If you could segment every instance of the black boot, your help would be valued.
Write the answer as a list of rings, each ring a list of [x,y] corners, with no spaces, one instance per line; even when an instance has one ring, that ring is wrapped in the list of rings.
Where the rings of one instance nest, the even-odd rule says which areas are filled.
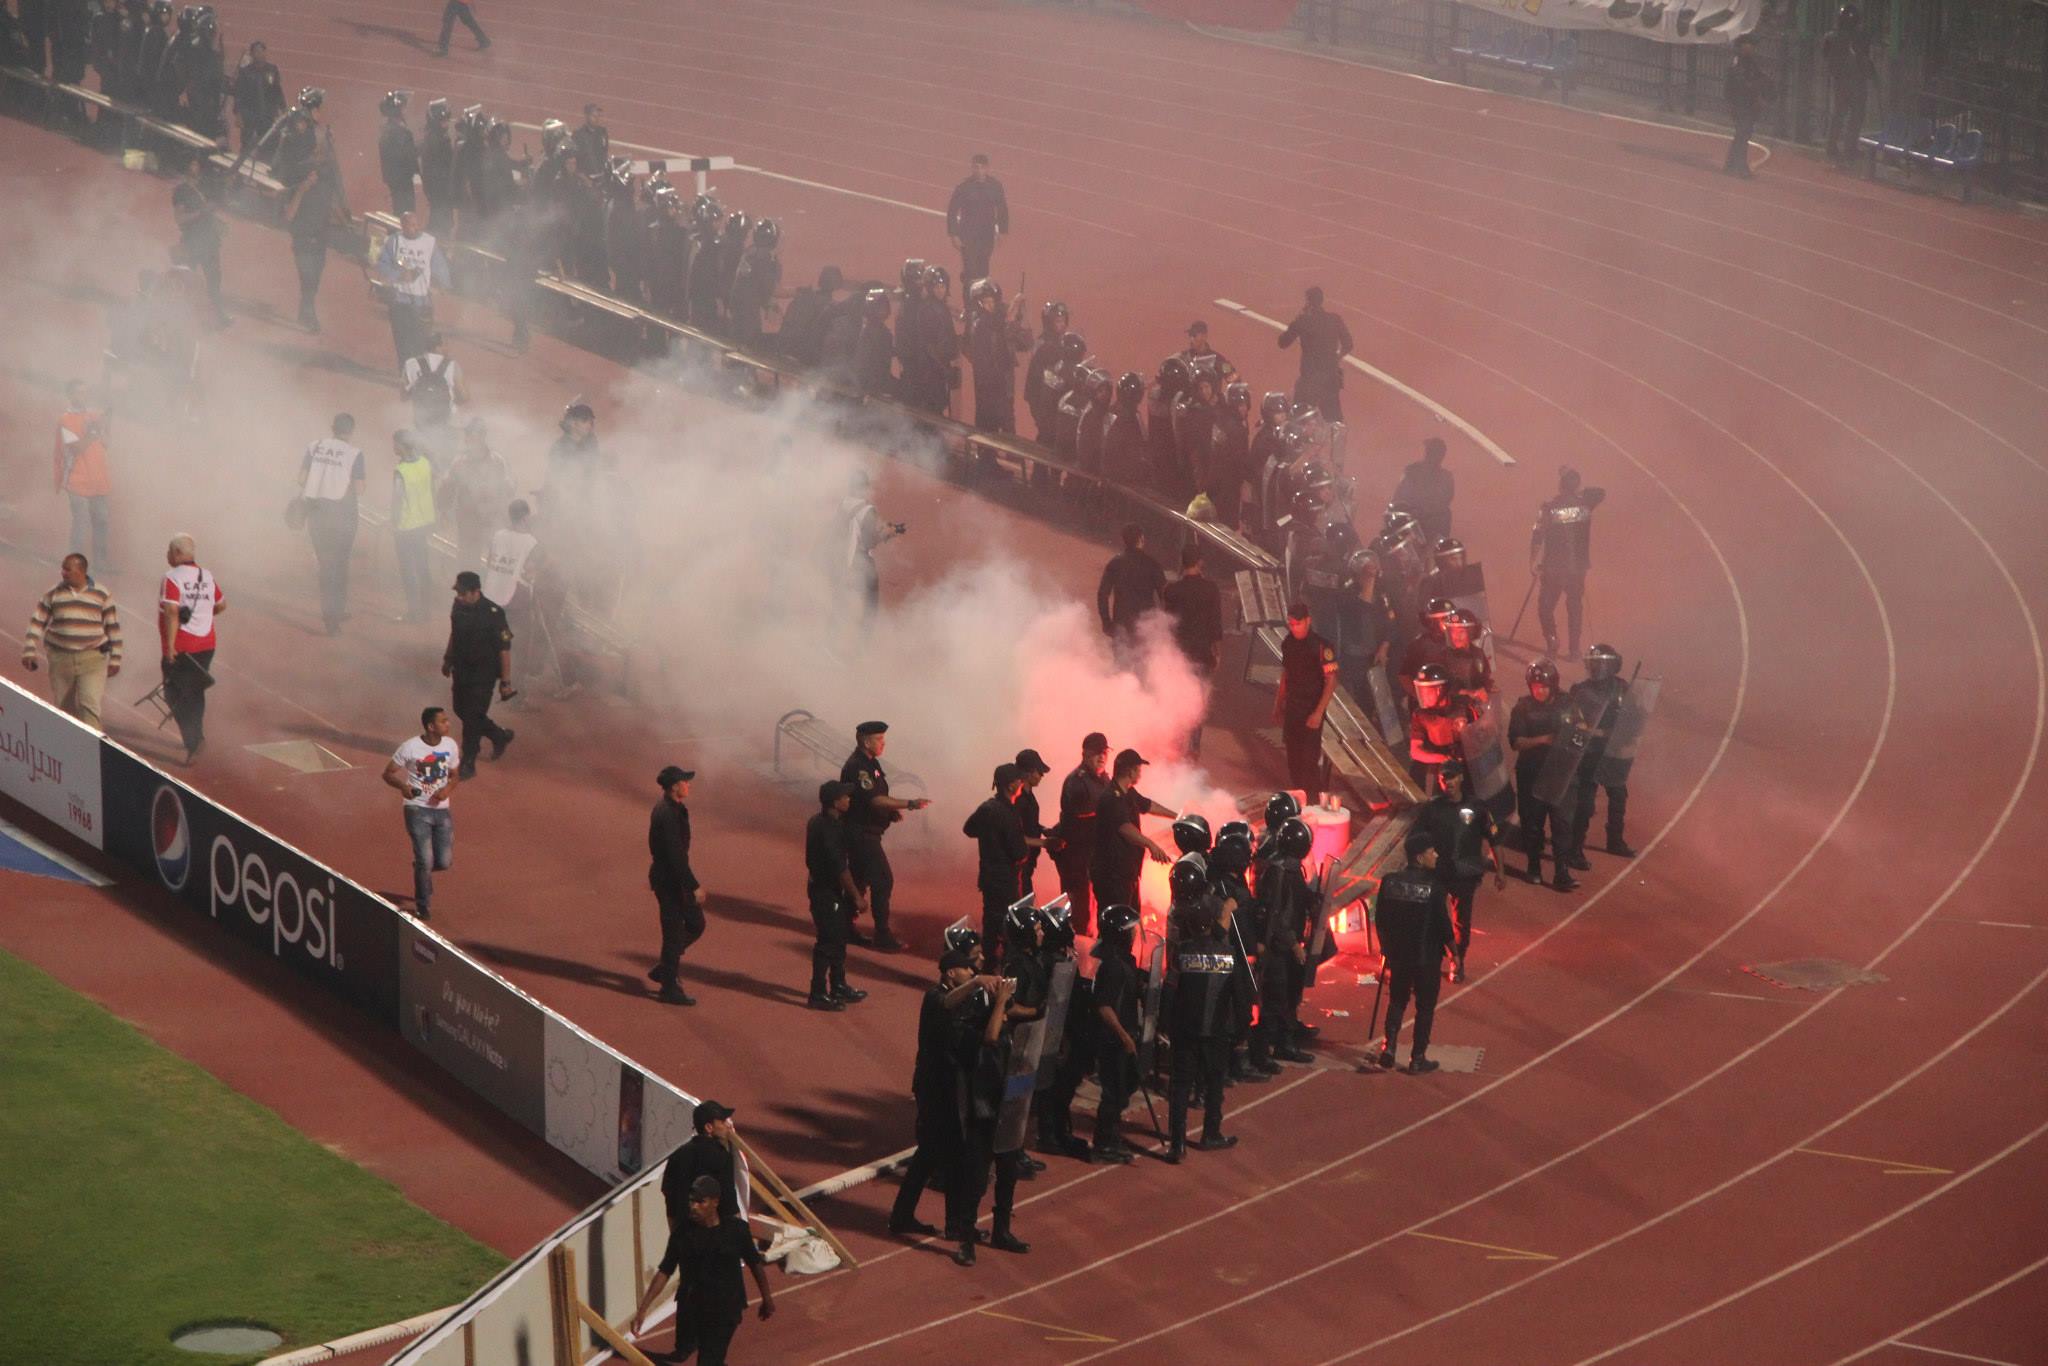
[[[988,1243],[994,1249],[1017,1254],[1027,1253],[1030,1245],[1014,1235],[1006,1218],[994,1224]]]

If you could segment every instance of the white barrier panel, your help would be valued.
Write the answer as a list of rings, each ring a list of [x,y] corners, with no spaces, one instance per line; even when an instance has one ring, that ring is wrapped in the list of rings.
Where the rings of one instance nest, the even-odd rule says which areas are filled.
[[[104,848],[99,734],[12,683],[2,679],[6,692],[0,692],[0,792],[57,824],[97,850]]]

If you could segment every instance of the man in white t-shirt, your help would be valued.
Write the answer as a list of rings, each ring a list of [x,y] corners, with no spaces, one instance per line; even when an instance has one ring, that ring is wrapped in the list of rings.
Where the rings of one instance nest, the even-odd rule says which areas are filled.
[[[404,794],[403,814],[413,853],[415,914],[419,920],[429,919],[434,873],[452,867],[452,815],[447,801],[458,783],[459,747],[449,736],[448,715],[442,707],[429,706],[421,712],[422,733],[405,741],[396,750],[382,773],[383,782]]]
[[[375,268],[379,283],[384,286],[398,365],[425,351],[432,320],[432,287],[448,288],[450,278],[447,262],[433,235],[423,230],[415,213],[401,214],[399,231],[386,237]]]
[[[321,614],[328,635],[336,635],[347,616],[349,565],[358,526],[358,500],[365,482],[364,452],[350,441],[356,424],[351,414],[343,413],[334,417],[330,436],[309,444],[302,458],[299,489],[306,526],[318,562]]]

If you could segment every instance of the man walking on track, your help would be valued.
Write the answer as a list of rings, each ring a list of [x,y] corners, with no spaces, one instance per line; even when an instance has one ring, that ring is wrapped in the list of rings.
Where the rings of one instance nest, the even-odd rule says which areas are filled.
[[[1342,421],[1341,396],[1343,358],[1351,353],[1355,343],[1341,317],[1324,309],[1324,293],[1319,285],[1306,289],[1304,308],[1277,340],[1282,350],[1299,341],[1301,348],[1300,372],[1294,394],[1295,403],[1313,406],[1327,421]]]
[[[405,741],[394,752],[382,773],[383,782],[404,794],[403,814],[413,853],[414,913],[419,920],[429,919],[434,873],[452,867],[452,814],[447,803],[457,782],[458,746],[449,736],[448,713],[441,707],[429,706],[421,712],[422,733]]]
[[[66,385],[66,406],[58,425],[54,465],[56,488],[68,497],[71,515],[70,552],[84,554],[89,536],[91,554],[106,573],[110,568],[108,506],[111,488],[106,449],[107,417],[89,406],[86,385],[75,379]]]
[[[476,18],[471,0],[446,0],[442,18],[442,25],[435,55],[444,58],[448,55],[450,42],[455,24],[459,21],[475,36],[478,51],[485,51],[492,45]]]
[[[348,614],[348,578],[351,554],[358,527],[358,502],[365,480],[365,454],[349,440],[356,426],[352,414],[340,413],[332,420],[331,436],[309,444],[301,461],[300,506],[318,564],[321,615],[328,635],[338,634]]]
[[[61,581],[38,601],[24,637],[22,664],[31,673],[38,668],[38,648],[48,657],[53,700],[60,709],[96,730],[103,730],[100,714],[106,681],[121,672],[122,644],[118,614],[110,592],[90,579],[86,557],[75,552],[63,558]]]
[[[483,597],[480,574],[465,570],[456,575],[449,641],[444,652],[442,673],[451,679],[453,710],[463,726],[460,778],[474,779],[476,760],[485,739],[492,741],[492,760],[498,759],[515,738],[515,731],[498,726],[488,715],[494,686],[499,700],[509,701],[518,694],[511,684],[511,632],[503,608]]]
[[[984,152],[972,155],[970,175],[954,188],[947,211],[947,232],[953,244],[961,255],[961,281],[965,287],[989,277],[993,252],[1000,236],[1007,234],[1010,228],[1006,196],[1002,184],[989,174],[990,159]]]
[[[159,625],[162,647],[163,697],[179,727],[189,765],[203,749],[206,691],[213,683],[210,671],[217,647],[214,619],[227,608],[216,579],[196,562],[196,541],[188,534],[179,533],[169,543],[166,556],[168,568],[161,588]]]
[[[845,971],[847,940],[852,914],[868,906],[868,896],[853,880],[845,818],[850,808],[853,788],[842,782],[828,781],[819,788],[820,811],[810,819],[806,833],[807,894],[815,931],[811,977],[807,1005],[812,1009],[837,1010],[866,998],[866,992],[848,985]]]
[[[697,1003],[681,986],[678,967],[683,953],[705,932],[699,883],[690,865],[691,833],[687,801],[694,772],[670,764],[656,777],[663,794],[651,812],[648,840],[651,862],[648,877],[660,911],[661,943],[659,963],[647,975],[661,987],[658,999],[667,1004],[690,1006]]]

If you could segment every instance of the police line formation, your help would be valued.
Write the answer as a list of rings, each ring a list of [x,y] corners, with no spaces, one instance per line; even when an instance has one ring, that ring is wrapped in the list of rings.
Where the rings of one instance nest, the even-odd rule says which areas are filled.
[[[513,159],[510,129],[442,99],[429,103],[423,140],[415,140],[393,91],[381,101],[380,163],[395,209],[410,218],[423,185],[430,215],[409,236],[445,234],[505,251],[514,320],[525,266],[561,273],[735,340],[773,346],[800,362],[933,412],[949,408],[963,355],[973,368],[974,421],[983,430],[1012,431],[1018,357],[1025,357],[1024,399],[1039,441],[1091,473],[1188,504],[1189,516],[1234,527],[1283,559],[1289,602],[1282,717],[1292,735],[1319,727],[1332,683],[1370,701],[1391,744],[1405,734],[1413,771],[1431,792],[1371,908],[1384,968],[1386,1030],[1360,1070],[1391,1069],[1411,1003],[1416,1011],[1408,1072],[1424,1073],[1440,979],[1464,977],[1480,883],[1503,884],[1502,847],[1526,854],[1526,878],[1568,892],[1583,868],[1594,803],[1606,795],[1606,850],[1625,859],[1627,780],[1655,682],[1634,690],[1606,645],[1585,653],[1586,678],[1567,691],[1550,657],[1528,668],[1505,733],[1494,724],[1495,683],[1482,577],[1450,533],[1454,485],[1436,440],[1408,468],[1370,542],[1357,532],[1346,472],[1341,363],[1351,336],[1312,288],[1280,345],[1301,345],[1294,393],[1266,393],[1250,428],[1250,388],[1197,321],[1149,381],[1133,370],[1112,381],[1057,300],[1042,307],[1035,338],[987,272],[1009,206],[982,156],[954,196],[948,227],[972,270],[964,321],[942,265],[906,260],[895,288],[850,289],[835,266],[815,288],[783,292],[777,229],[707,195],[685,202],[660,165],[617,159],[591,104],[577,130],[549,119],[538,166]],[[998,766],[989,797],[962,826],[979,850],[980,922],[946,930],[937,979],[922,1001],[913,1084],[918,1142],[889,1220],[896,1234],[944,1234],[971,1265],[992,1178],[995,1220],[986,1242],[1012,1253],[1014,1186],[1045,1165],[1024,1150],[1122,1165],[1133,1160],[1123,1115],[1139,1095],[1167,1162],[1236,1142],[1224,1129],[1225,1090],[1307,1061],[1319,1030],[1299,1017],[1316,969],[1335,955],[1312,838],[1295,796],[1276,792],[1260,828],[1194,815],[1172,823],[1177,858],[1145,833],[1142,820],[1176,815],[1138,789],[1147,760],[1091,734],[1061,788],[1056,820],[1043,821],[1035,790],[1051,769],[1035,750]],[[459,529],[463,569],[446,667],[466,734],[458,751],[437,707],[385,771],[412,808],[441,808],[414,831],[418,912],[447,861],[446,792],[472,776],[483,740],[501,754],[513,737],[487,717],[492,691],[511,697],[507,604],[531,611],[539,564],[530,508]],[[888,725],[867,721],[805,832],[807,890],[816,932],[807,1005],[828,1012],[856,1005],[848,943],[901,948],[890,927],[892,876],[883,836],[928,801],[891,796],[882,760]],[[94,11],[89,50],[109,92],[216,135],[221,128],[218,27],[208,7],[188,7],[170,31],[168,3]],[[305,187],[325,187],[314,225],[347,215],[321,91],[281,108],[280,78],[254,43],[233,84],[245,158],[267,157],[298,218]],[[706,926],[691,865],[688,796],[695,773],[670,766],[649,820],[650,877],[663,946],[650,977],[667,1003],[693,1005],[681,961]],[[1561,655],[1554,608],[1566,606],[1570,656],[1578,654],[1592,515],[1605,494],[1562,470],[1557,494],[1541,507],[1531,538],[1532,591],[1549,657]],[[165,632],[184,634],[223,600],[184,539],[172,546],[171,590],[185,603]],[[309,503],[362,479],[350,421],[304,467]],[[549,488],[596,465],[593,412],[579,402],[551,454]],[[849,566],[871,608],[880,535],[861,489],[847,500],[859,545]],[[1163,937],[1145,926],[1138,892],[1144,861],[1172,862]],[[323,607],[331,631],[346,614],[346,545],[321,547]],[[430,327],[393,323],[411,384],[442,359]],[[1313,800],[1323,786],[1317,746],[1289,743],[1290,777]],[[203,686],[174,708],[195,758],[203,733]],[[1100,1087],[1090,1142],[1076,1135],[1071,1109],[1085,1080]],[[1057,868],[1061,894],[1038,905],[1033,876],[1042,854]],[[945,1226],[916,1217],[927,1186],[943,1186]],[[1173,610],[1158,566],[1126,580]],[[401,462],[448,447],[401,432]],[[316,505],[329,542],[353,538],[352,494],[346,536]],[[764,337],[762,323],[787,296],[780,330]],[[1200,1100],[1203,1124],[1192,1145],[1188,1112]],[[1162,1126],[1151,1082],[1167,1082]]]

